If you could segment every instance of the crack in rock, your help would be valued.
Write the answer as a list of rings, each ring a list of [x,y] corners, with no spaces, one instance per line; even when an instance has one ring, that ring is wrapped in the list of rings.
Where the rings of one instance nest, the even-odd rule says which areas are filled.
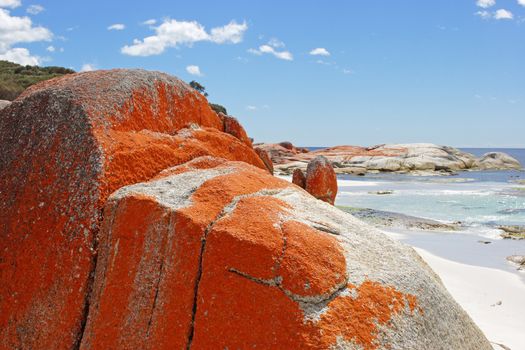
[[[283,189],[264,189],[253,193],[240,195],[233,198],[232,201],[225,205],[221,211],[214,220],[209,223],[205,230],[201,239],[201,246],[199,254],[199,259],[197,275],[194,287],[194,296],[192,310],[192,317],[188,337],[187,350],[191,349],[195,330],[195,319],[197,314],[199,285],[202,277],[203,267],[203,260],[206,247],[207,238],[214,225],[228,214],[234,211],[237,205],[242,199],[263,196],[271,196],[280,193]]]

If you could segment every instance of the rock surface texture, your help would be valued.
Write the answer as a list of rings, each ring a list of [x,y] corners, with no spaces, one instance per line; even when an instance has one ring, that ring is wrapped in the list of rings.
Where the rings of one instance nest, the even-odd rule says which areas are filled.
[[[422,174],[448,174],[465,170],[484,170],[488,169],[499,170],[517,170],[523,168],[517,160],[506,154],[497,152],[489,153],[478,159],[473,155],[451,147],[420,143],[421,144],[403,144],[381,145],[367,148],[355,146],[340,146],[312,151],[305,154],[295,147],[286,148],[279,144],[260,144],[256,145],[269,153],[274,164],[276,173],[281,174],[291,174],[296,167],[304,170],[310,160],[320,155],[324,156],[331,161],[337,174],[355,174],[360,175],[370,172],[392,172]]]
[[[464,312],[451,298],[438,279],[412,249],[389,239],[371,227],[327,204],[315,199],[299,188],[247,164],[205,157],[168,170],[152,181],[125,187],[112,194],[106,206],[100,238],[99,253],[89,315],[80,349],[132,348],[137,349],[191,348],[206,349],[491,349],[485,338]]]
[[[7,107],[11,104],[11,102],[6,100],[0,100],[0,110],[1,110]]]
[[[439,279],[411,248],[396,242],[366,224],[328,204],[318,200],[300,188],[268,174],[267,167],[241,134],[225,131],[225,120],[210,110],[206,99],[178,79],[163,74],[138,70],[114,70],[69,75],[31,87],[0,114],[0,213],[0,349],[361,349],[492,349],[485,337],[443,287]]]
[[[75,74],[37,84],[27,90],[7,108],[0,112],[0,138],[2,146],[0,157],[0,312],[0,348],[72,349],[80,338],[88,306],[89,283],[95,262],[96,236],[101,218],[101,209],[110,193],[123,186],[148,180],[164,169],[204,155],[211,155],[233,160],[241,160],[262,168],[266,168],[253,149],[237,138],[224,132],[222,120],[209,108],[207,100],[180,80],[164,74],[137,70],[115,70]]]
[[[305,190],[316,198],[331,204],[334,204],[337,193],[337,178],[331,163],[323,156],[318,156],[310,161],[307,167],[305,178]]]

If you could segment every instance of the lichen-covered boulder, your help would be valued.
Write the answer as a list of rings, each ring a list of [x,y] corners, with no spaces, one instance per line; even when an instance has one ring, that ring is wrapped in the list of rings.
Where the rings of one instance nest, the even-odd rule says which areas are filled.
[[[422,349],[489,350],[491,346],[480,331],[444,288],[439,279],[412,249],[390,239],[375,229],[332,206],[315,199],[303,190],[248,164],[204,157],[165,171],[152,181],[122,188],[111,195],[104,210],[104,220],[100,234],[99,253],[86,327],[80,345],[80,349],[351,349]]]
[[[246,162],[261,168],[266,167],[251,147],[223,131],[223,123],[203,96],[178,79],[165,74],[140,70],[115,70],[72,74],[32,86],[8,107],[0,112],[0,276],[0,349],[72,349],[79,343],[89,304],[87,298],[91,288],[90,280],[95,263],[96,236],[101,218],[101,210],[109,194],[122,186],[148,180],[164,169],[206,154]]]
[[[337,177],[330,161],[329,161],[323,156],[317,156],[309,162],[306,171],[306,182],[305,189],[315,197],[330,204],[334,204],[337,193]]]
[[[297,168],[293,171],[292,178],[292,183],[304,189],[306,188],[306,178],[303,171],[301,169]]]
[[[263,162],[270,173],[271,174],[273,175],[274,171],[273,163],[267,151],[259,147],[254,147],[254,151],[258,154],[260,158]]]

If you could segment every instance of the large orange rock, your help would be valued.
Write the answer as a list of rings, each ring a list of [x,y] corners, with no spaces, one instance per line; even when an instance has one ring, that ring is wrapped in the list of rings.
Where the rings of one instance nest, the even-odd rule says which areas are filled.
[[[305,189],[315,197],[330,204],[334,204],[337,193],[337,178],[331,163],[323,156],[318,156],[310,161],[307,167],[306,174]]]
[[[100,234],[99,252],[88,318],[80,349],[281,349],[492,349],[484,336],[446,291],[439,280],[411,248],[391,240],[371,227],[327,204],[315,199],[299,188],[245,163],[205,157],[165,171],[149,182],[124,187],[111,195],[104,210],[104,220]]]
[[[112,70],[69,75],[38,84],[28,89],[7,108],[0,112],[0,213],[0,349],[70,349],[78,346],[89,308],[88,298],[96,253],[96,237],[101,219],[101,210],[109,194],[122,186],[147,180],[165,168],[186,162],[196,157],[208,155],[247,162],[263,169],[265,165],[251,147],[223,131],[223,122],[209,107],[205,98],[178,79],[164,74],[137,70]]]

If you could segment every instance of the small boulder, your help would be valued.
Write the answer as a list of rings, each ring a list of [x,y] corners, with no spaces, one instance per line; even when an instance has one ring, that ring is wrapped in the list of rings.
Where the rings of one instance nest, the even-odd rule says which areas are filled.
[[[304,189],[306,188],[306,178],[302,170],[298,168],[296,168],[293,173],[292,179],[292,183]]]
[[[337,192],[337,178],[334,170],[329,160],[323,156],[318,156],[309,162],[306,173],[306,184],[305,189],[315,197],[333,205],[334,203]]]
[[[280,142],[279,145],[284,148],[290,150],[294,150],[295,148],[291,142],[285,141],[284,142]]]

